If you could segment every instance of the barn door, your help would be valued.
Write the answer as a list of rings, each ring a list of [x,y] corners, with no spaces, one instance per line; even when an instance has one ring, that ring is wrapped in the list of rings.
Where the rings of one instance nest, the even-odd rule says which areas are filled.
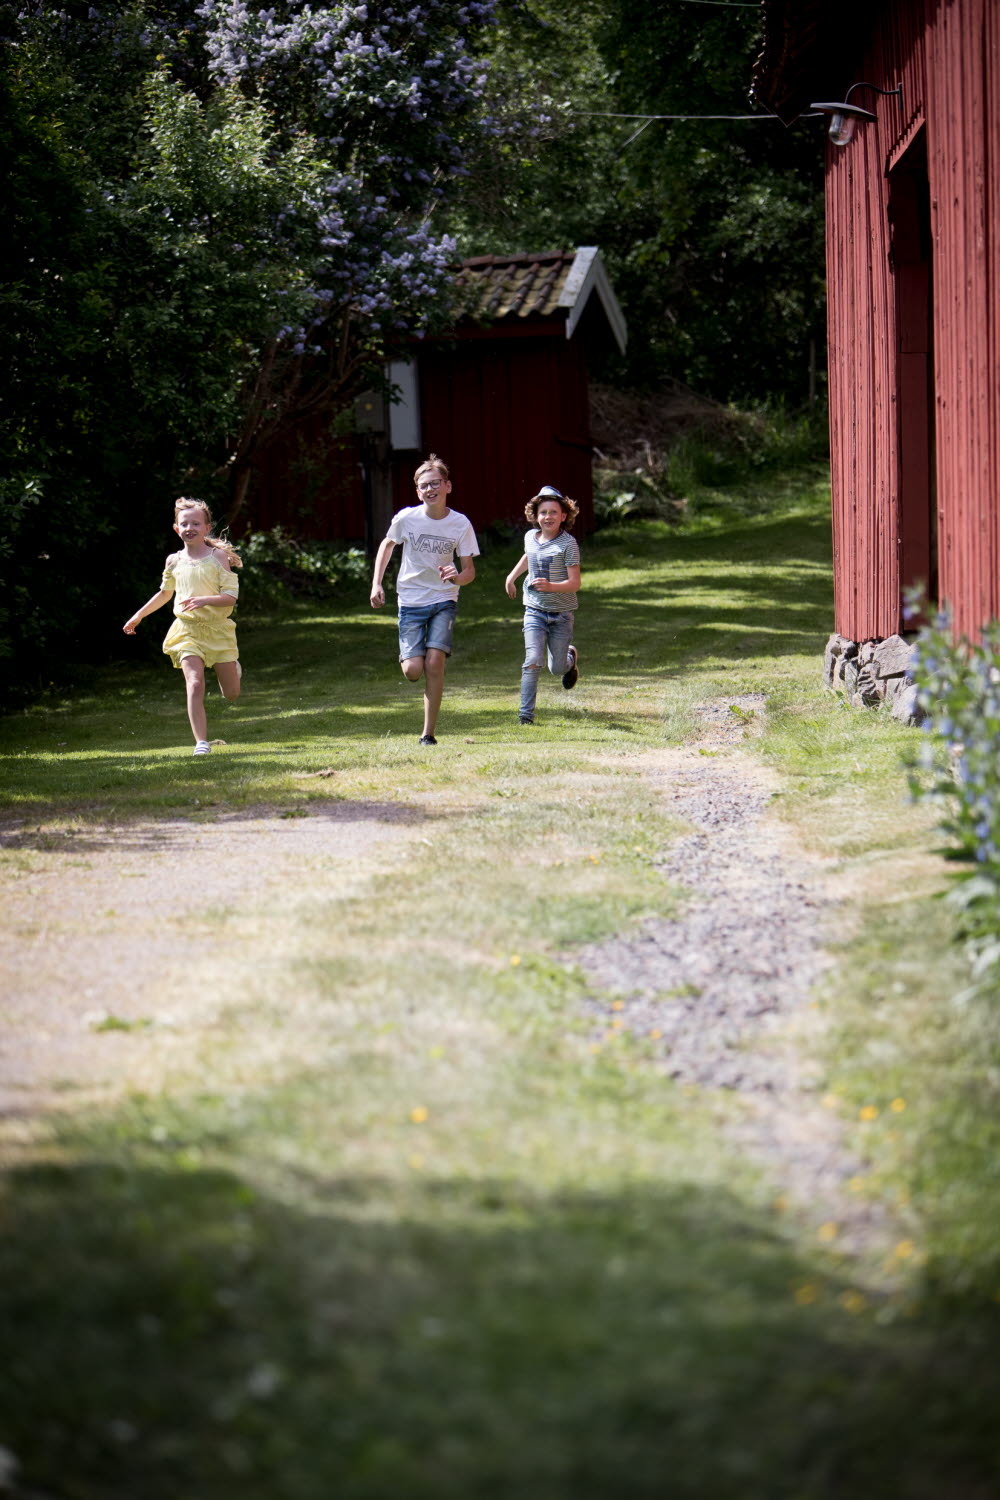
[[[934,362],[932,338],[933,277],[930,203],[925,132],[923,128],[889,174],[889,212],[891,236],[891,263],[895,295],[898,512],[897,521],[901,590],[918,585],[924,589],[932,607],[938,603],[938,538],[936,492]]]

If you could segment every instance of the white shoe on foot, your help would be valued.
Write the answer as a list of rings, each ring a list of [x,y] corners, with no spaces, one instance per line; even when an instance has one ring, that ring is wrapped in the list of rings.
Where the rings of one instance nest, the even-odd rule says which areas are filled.
[[[196,744],[192,753],[196,756],[211,754],[211,743],[204,740],[200,740]]]

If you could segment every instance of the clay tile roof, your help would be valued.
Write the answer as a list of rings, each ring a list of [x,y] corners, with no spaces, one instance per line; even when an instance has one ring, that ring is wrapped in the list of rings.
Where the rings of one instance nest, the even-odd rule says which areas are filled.
[[[562,320],[568,337],[574,336],[589,303],[600,311],[613,338],[624,352],[627,336],[625,321],[596,247],[580,247],[575,250],[554,251],[549,253],[477,256],[463,261],[457,277],[463,321],[481,323]]]
[[[546,318],[558,315],[560,310],[559,298],[575,259],[575,251],[559,251],[538,255],[480,256],[463,261],[458,281],[468,299],[464,304],[468,316],[495,321],[517,318],[539,317]]]

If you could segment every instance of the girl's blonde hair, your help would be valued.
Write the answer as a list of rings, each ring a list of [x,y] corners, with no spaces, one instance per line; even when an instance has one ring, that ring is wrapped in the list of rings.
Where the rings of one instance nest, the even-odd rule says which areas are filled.
[[[426,461],[419,466],[414,475],[415,483],[424,472],[437,471],[445,481],[450,480],[450,472],[447,464],[435,454],[431,453]]]
[[[230,567],[242,568],[242,559],[228,538],[209,535],[205,539],[206,545],[225,552]],[[188,509],[201,509],[210,528],[213,524],[213,519],[207,503],[200,499],[188,497],[181,497],[176,500],[174,508],[174,521],[176,526],[181,511]]]
[[[564,513],[563,528],[568,531],[572,528],[579,514],[579,507],[575,501],[570,498],[551,488],[547,487],[545,491],[535,496],[526,504],[524,514],[529,523],[537,527],[538,523],[537,511],[540,505],[551,500],[556,502],[562,509]]]

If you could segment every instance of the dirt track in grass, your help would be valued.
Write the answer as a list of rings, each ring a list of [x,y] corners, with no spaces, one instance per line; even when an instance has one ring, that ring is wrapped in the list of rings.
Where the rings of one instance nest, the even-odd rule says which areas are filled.
[[[0,1117],[14,1127],[50,1110],[108,1101],[128,1090],[156,1091],[189,1067],[192,1050],[227,1006],[239,1002],[247,975],[282,963],[283,920],[298,891],[349,899],[379,867],[404,862],[433,808],[410,804],[322,800],[294,818],[267,810],[121,824],[1,825],[0,843],[9,853],[0,880],[8,927],[0,973],[6,1012],[0,1051]],[[657,1063],[672,1080],[739,1097],[724,1126],[734,1144],[763,1164],[780,1191],[838,1221],[843,1249],[868,1249],[892,1233],[881,1208],[850,1195],[848,1183],[865,1165],[845,1149],[839,1121],[823,1104],[816,1054],[821,1017],[814,1000],[829,961],[823,949],[823,914],[831,901],[822,864],[793,846],[788,830],[769,812],[774,780],[739,745],[759,725],[763,702],[749,698],[704,709],[701,738],[689,747],[636,757],[672,812],[692,829],[664,851],[658,865],[690,895],[676,920],[660,919],[570,955],[587,977],[596,1038],[612,1023],[643,1033],[658,1032]]]
[[[23,856],[6,862],[0,879],[6,930],[0,973],[5,1015],[0,1048],[0,1116],[28,1118],[47,1109],[93,1103],[129,1088],[149,1090],[161,1086],[190,1050],[192,1035],[210,1027],[223,1007],[239,1000],[242,977],[262,964],[280,962],[282,935],[275,917],[278,896],[286,909],[295,892],[327,887],[349,898],[388,848],[404,843],[419,831],[420,813],[394,803],[328,801],[303,816],[285,817],[268,810],[110,824],[72,823],[38,828],[25,821],[0,825],[0,847]],[[134,1047],[137,1033],[155,1034],[156,1046]]]

